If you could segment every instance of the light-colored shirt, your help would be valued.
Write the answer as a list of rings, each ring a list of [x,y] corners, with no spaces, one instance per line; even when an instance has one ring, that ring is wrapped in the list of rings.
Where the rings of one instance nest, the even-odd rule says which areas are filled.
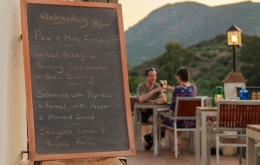
[[[142,83],[138,85],[137,90],[137,97],[144,95],[150,92],[150,91],[155,89],[159,87],[159,84],[157,83],[155,83],[152,89],[150,89],[146,87],[146,83]],[[158,98],[162,93],[162,91],[160,91],[152,95],[152,97],[147,100],[154,100]]]

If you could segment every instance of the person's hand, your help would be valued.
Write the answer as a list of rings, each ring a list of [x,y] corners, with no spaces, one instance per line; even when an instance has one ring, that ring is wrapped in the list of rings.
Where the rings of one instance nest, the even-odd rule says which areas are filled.
[[[155,92],[158,92],[166,89],[162,88],[164,87],[159,86],[155,89]]]

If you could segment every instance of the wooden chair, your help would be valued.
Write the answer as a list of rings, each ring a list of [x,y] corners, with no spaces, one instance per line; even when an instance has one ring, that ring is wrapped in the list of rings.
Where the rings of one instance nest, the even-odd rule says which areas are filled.
[[[138,138],[134,140],[137,140],[137,145],[136,147],[137,151],[141,151],[142,149],[141,138],[142,132],[141,128],[142,130],[142,126],[147,125],[152,125],[148,123],[141,123],[141,112],[137,111],[139,112],[137,113],[139,120],[138,118],[138,123],[136,123],[137,125],[138,130],[137,133],[138,135],[137,136]],[[132,116],[134,115],[134,104],[139,102],[137,96],[132,96],[130,97],[130,101]]]
[[[173,116],[172,114],[163,113],[159,113],[160,116],[160,121],[161,119],[161,118],[166,117],[172,119],[174,123],[172,127],[161,124],[163,122],[159,121],[159,133],[161,128],[162,127],[164,127],[169,129],[174,130],[175,141],[174,143],[175,149],[177,149],[177,133],[179,131],[196,131],[196,128],[177,128],[177,120],[196,120],[196,107],[201,106],[199,107],[204,107],[205,100],[208,98],[206,97],[202,96],[204,97],[177,97],[176,100],[175,108]],[[175,158],[179,157],[178,156],[178,154],[177,150],[176,150],[175,154]],[[191,137],[191,147],[193,146],[192,143],[193,137]],[[160,154],[160,147],[158,147],[159,151],[158,151]],[[160,134],[159,135],[159,140],[161,139]]]
[[[134,104],[139,101],[138,100],[137,96],[130,96],[130,102],[132,115],[135,115],[133,114],[134,110]]]
[[[229,146],[242,147],[246,147],[246,136],[245,131],[248,123],[249,124],[260,124],[260,101],[258,100],[238,100],[232,101],[226,100],[222,100],[217,102],[217,112],[216,135],[216,152],[217,150],[216,159],[217,165],[221,164],[220,163],[219,158],[219,150],[220,146]],[[231,131],[238,132],[241,134],[233,135],[222,134],[220,133],[224,131]],[[240,165],[241,165],[241,156],[240,154]]]

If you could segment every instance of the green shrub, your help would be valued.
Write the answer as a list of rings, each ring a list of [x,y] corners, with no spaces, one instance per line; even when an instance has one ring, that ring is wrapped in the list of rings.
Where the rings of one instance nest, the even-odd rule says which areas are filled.
[[[201,67],[200,70],[202,73],[207,73],[208,72],[208,68],[205,66],[203,67]]]
[[[232,57],[233,56],[224,56],[220,58],[216,61],[219,63],[225,66],[227,66],[228,65],[230,60]]]
[[[195,55],[194,62],[198,62],[201,61],[201,57],[200,59],[197,55],[196,57]]]
[[[216,53],[212,53],[204,51],[203,52],[202,51],[200,55],[203,57],[211,59],[215,57],[216,57],[217,54]]]
[[[226,50],[228,51],[226,52],[230,52],[229,53],[233,51],[231,48]]]
[[[209,54],[206,56],[210,59],[214,58],[214,56],[215,58],[217,54],[215,53],[211,53],[213,54]]]
[[[222,52],[227,51],[227,49],[230,49],[225,46],[219,46],[218,49],[221,53]]]
[[[191,67],[193,68],[196,68],[197,67],[197,63],[195,61],[191,63]]]
[[[202,51],[200,54],[201,57],[207,57],[208,52],[206,51]]]
[[[201,41],[198,45],[197,43],[197,48],[199,48],[203,46],[208,42],[206,41]]]

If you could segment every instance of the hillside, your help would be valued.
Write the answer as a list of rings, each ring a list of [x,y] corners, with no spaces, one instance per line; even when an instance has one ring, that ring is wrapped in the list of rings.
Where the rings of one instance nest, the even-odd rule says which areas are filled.
[[[187,50],[195,53],[195,58],[191,63],[189,67],[191,72],[191,81],[196,84],[200,95],[210,95],[212,90],[219,85],[223,86],[222,80],[227,76],[229,72],[231,72],[233,67],[232,58],[232,48],[226,46],[225,44],[226,40],[226,36],[223,34],[221,34],[212,39],[198,43],[187,48]],[[157,65],[157,61],[161,56],[156,57],[158,58],[154,58],[145,62],[140,65],[138,65],[129,70],[129,75],[131,80],[131,77],[136,77],[136,81],[138,80],[139,82],[135,82],[135,84],[129,84],[134,86],[131,87],[135,93],[134,89],[136,89],[135,85],[142,81],[144,81],[143,76],[144,70],[149,67],[155,67],[159,71],[157,76],[159,81],[161,79],[166,79],[164,73],[169,71],[163,70]],[[243,63],[238,60],[239,53],[241,48],[237,48],[236,51],[237,56],[236,59],[236,67],[238,71]],[[246,41],[251,37],[243,34],[243,40]],[[168,80],[170,85],[178,85],[176,84],[171,84],[175,78],[172,77],[173,80]],[[164,63],[167,64],[167,59],[165,59]],[[161,54],[163,54],[164,50]]]
[[[210,7],[192,2],[187,2],[183,3],[178,3],[173,5],[169,4],[162,7],[154,11],[136,25],[125,32],[126,40],[128,64],[132,66],[139,64],[145,61],[162,54],[165,48],[165,45],[171,40],[177,43],[181,43],[185,47],[189,47],[194,44],[198,43],[205,40],[209,40],[220,34],[224,34],[229,27],[233,24],[235,24],[243,30],[243,34],[254,35],[260,35],[260,3],[245,2],[236,4],[214,7]]]

